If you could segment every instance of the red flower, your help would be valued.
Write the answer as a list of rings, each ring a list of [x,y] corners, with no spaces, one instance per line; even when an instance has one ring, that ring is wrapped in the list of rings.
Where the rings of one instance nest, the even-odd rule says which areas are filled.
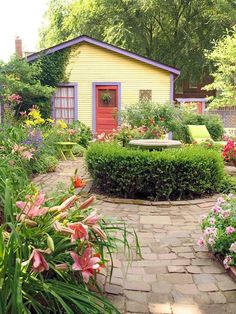
[[[84,181],[78,176],[76,176],[73,181],[74,187],[75,188],[80,188],[85,186],[86,185]]]

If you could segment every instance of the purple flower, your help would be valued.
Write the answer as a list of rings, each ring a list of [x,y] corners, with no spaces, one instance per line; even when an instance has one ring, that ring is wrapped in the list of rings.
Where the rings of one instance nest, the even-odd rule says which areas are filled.
[[[231,226],[230,226],[226,228],[226,234],[229,235],[233,233],[234,231],[235,233],[235,228]]]

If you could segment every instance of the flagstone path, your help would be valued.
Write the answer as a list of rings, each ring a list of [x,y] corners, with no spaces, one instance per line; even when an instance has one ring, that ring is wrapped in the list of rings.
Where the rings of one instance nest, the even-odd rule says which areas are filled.
[[[127,314],[143,313],[174,314],[197,314],[208,313],[220,314],[224,313],[231,314],[236,314],[236,285],[223,268],[211,258],[206,249],[198,247],[196,243],[201,234],[198,221],[200,214],[207,213],[213,203],[212,199],[185,202],[137,202],[116,200],[109,199],[100,199],[95,206],[106,216],[125,221],[129,230],[135,229],[139,238],[142,251],[143,259],[135,257],[131,266],[127,267],[128,262],[123,253],[119,253],[115,256],[113,276],[110,284],[107,277],[102,277],[108,297],[121,312]],[[35,183],[41,185],[45,191],[50,192],[61,181],[69,185],[70,177],[77,167],[80,175],[88,178],[82,159],[76,161],[61,162],[56,173],[41,175],[34,179]]]

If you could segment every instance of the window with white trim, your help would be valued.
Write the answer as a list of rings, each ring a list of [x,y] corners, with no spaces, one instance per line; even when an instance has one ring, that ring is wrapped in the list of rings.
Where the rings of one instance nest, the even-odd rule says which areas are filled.
[[[74,86],[61,86],[56,89],[55,94],[53,98],[53,113],[55,121],[59,120],[63,120],[67,123],[72,123],[75,119],[75,90]]]

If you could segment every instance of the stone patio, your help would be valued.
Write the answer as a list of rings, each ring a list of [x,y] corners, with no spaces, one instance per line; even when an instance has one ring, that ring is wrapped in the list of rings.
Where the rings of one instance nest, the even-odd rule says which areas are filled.
[[[184,202],[134,202],[128,201],[121,204],[119,200],[105,199],[99,199],[95,205],[106,216],[116,220],[124,220],[131,233],[134,227],[138,235],[142,251],[143,260],[135,256],[130,267],[123,253],[119,253],[115,256],[113,276],[110,284],[108,277],[101,277],[110,300],[120,309],[121,313],[131,314],[138,313],[182,314],[196,314],[213,312],[214,314],[231,313],[236,314],[236,285],[221,266],[211,258],[206,249],[199,248],[196,243],[201,234],[198,221],[200,214],[207,213],[213,203],[213,199]],[[60,181],[68,185],[76,168],[78,168],[80,176],[89,178],[81,158],[77,161],[70,161],[62,162],[55,173],[38,176],[33,181],[41,186],[46,192],[51,192]]]

